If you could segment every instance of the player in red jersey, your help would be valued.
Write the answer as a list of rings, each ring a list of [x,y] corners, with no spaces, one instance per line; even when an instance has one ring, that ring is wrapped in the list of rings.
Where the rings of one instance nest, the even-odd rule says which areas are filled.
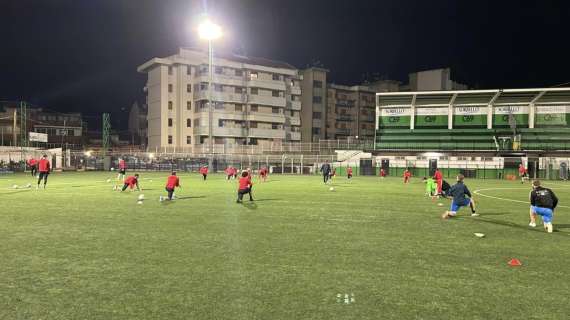
[[[119,172],[117,178],[117,180],[122,180],[125,178],[126,174],[127,165],[125,160],[123,158],[119,158],[119,164],[118,162]]]
[[[174,193],[176,187],[180,187],[179,178],[177,176],[175,171],[174,170],[168,178],[167,177],[167,182],[165,188],[166,192],[167,190],[168,195],[167,199],[172,201]],[[164,199],[161,195],[160,197],[160,201],[163,201]]]
[[[436,168],[433,177],[436,182],[437,186],[437,194],[440,195],[442,194],[442,190],[443,176],[441,172],[438,168]]]
[[[383,179],[386,177],[386,172],[383,167],[382,169],[381,167],[380,172],[379,174],[382,180]]]
[[[38,170],[37,169],[37,165],[38,161],[32,157],[27,162],[29,168],[30,168],[32,177],[33,176],[36,176]]]
[[[228,181],[232,178],[233,174],[233,168],[230,166],[228,166],[225,170],[226,176],[226,180],[228,180]]]
[[[521,179],[521,184],[523,184],[526,178],[527,181],[528,179],[528,174],[527,170],[522,163],[521,165],[520,163],[518,171],[519,172],[519,176]]]
[[[37,185],[36,189],[39,189],[40,183],[43,178],[44,183],[43,186],[44,190],[46,188],[48,176],[51,171],[51,166],[46,154],[44,154],[38,163],[39,176],[38,178]]]
[[[200,173],[201,174],[202,174],[204,182],[207,178],[208,172],[208,166],[204,166],[202,167],[201,167],[199,171]]]
[[[404,176],[403,174],[404,179],[404,183],[406,184],[409,183],[412,176],[411,172],[406,168],[405,172],[404,170]]]
[[[121,190],[121,191],[125,191],[128,188],[130,188],[132,192],[133,191],[135,186],[136,186],[138,192],[139,191],[141,190],[138,182],[139,176],[139,174],[135,174],[134,176],[129,176],[124,180],[124,184]]]
[[[262,167],[259,171],[259,177],[261,181],[265,182],[267,181],[268,171],[266,167]]]
[[[350,179],[352,178],[353,174],[353,169],[350,167],[348,167],[347,170],[347,179],[351,180]]]
[[[238,187],[238,196],[237,203],[241,203],[243,199],[244,194],[248,194],[249,195],[249,199],[250,201],[254,201],[253,197],[252,196],[252,188],[253,184],[251,180],[251,177],[247,171],[243,171],[239,180]]]

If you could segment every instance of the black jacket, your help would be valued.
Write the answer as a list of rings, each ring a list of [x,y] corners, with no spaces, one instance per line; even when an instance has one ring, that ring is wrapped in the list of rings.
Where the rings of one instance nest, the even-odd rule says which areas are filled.
[[[558,199],[552,190],[548,188],[538,187],[531,191],[530,196],[530,201],[531,205],[544,208],[555,209],[558,203]]]

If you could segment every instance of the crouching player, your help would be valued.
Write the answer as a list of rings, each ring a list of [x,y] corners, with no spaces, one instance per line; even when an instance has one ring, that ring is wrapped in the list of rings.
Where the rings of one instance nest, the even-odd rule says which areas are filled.
[[[134,176],[129,176],[124,180],[124,184],[122,188],[121,187],[121,192],[127,190],[125,189],[130,188],[132,192],[134,189],[135,185],[138,192],[139,191],[141,190],[139,186],[138,180],[139,178],[139,174],[135,174]]]
[[[174,193],[176,187],[180,187],[179,180],[177,176],[175,171],[173,171],[169,177],[167,179],[167,183],[165,187],[165,191],[166,190],[168,195],[167,199],[172,201]],[[160,196],[159,200],[162,201],[164,200],[163,196]]]
[[[475,206],[474,202],[471,198],[472,196],[466,185],[464,183],[464,177],[461,173],[457,177],[457,183],[451,187],[447,193],[447,197],[452,198],[451,208],[443,214],[442,217],[444,219],[450,218],[456,216],[458,210],[462,207],[469,205],[472,213],[471,216],[479,216],[475,212]]]
[[[249,196],[249,200],[254,202],[251,191],[253,183],[249,174],[247,171],[243,171],[239,180],[238,195],[237,203],[241,203],[243,199],[244,194],[248,194]]]
[[[556,207],[558,203],[558,199],[552,190],[548,188],[543,188],[539,180],[535,180],[532,184],[533,189],[530,194],[530,220],[529,227],[536,227],[536,215],[540,215],[542,218],[545,230],[549,233],[553,233],[552,217],[553,219],[553,212]]]

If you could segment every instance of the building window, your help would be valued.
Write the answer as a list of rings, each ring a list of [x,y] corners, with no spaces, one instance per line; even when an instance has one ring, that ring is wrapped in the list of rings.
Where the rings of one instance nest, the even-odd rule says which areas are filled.
[[[206,140],[207,137],[205,136],[200,136],[200,144],[204,144]]]
[[[191,136],[186,136],[186,144],[191,144],[192,142]]]
[[[172,84],[168,84],[168,92],[171,92],[169,93],[173,92],[173,85]]]
[[[187,119],[186,123],[187,127],[191,127],[192,123],[192,119]]]
[[[186,90],[189,94],[192,90],[192,85],[191,84],[187,84],[186,89]]]
[[[214,102],[214,109],[219,110],[224,110],[225,108],[225,106],[223,102]]]
[[[238,112],[243,112],[243,105],[241,104],[235,104],[235,111]]]
[[[187,110],[191,110],[191,101],[187,101],[187,105],[186,106]]]
[[[256,72],[252,72],[254,71],[250,72],[250,80],[257,80],[258,78],[258,73]]]
[[[250,88],[250,94],[255,95],[259,94],[258,93],[258,88]]]
[[[273,90],[272,92],[272,96],[275,97],[279,97],[280,95],[279,91],[277,90]]]
[[[200,83],[200,90],[204,91],[208,90],[208,83]]]
[[[235,76],[242,77],[243,75],[243,70],[236,69],[235,72]]]
[[[322,103],[322,97],[320,96],[313,96],[313,103],[317,103],[318,104]]]
[[[173,110],[173,102],[172,101],[168,101],[168,110]]]
[[[273,74],[272,77],[273,80],[277,81],[282,80],[279,78],[281,78],[279,74]]]
[[[218,126],[220,127],[224,127],[224,120],[223,119],[219,119]]]
[[[280,109],[277,107],[272,107],[272,113],[276,114],[280,113]]]
[[[253,112],[257,112],[258,110],[258,105],[251,105],[250,107],[250,111]]]
[[[242,94],[243,92],[243,88],[241,87],[234,87],[234,93],[238,94]]]
[[[250,128],[256,128],[258,127],[257,122],[250,122],[249,125]]]
[[[214,144],[224,144],[225,142],[225,138],[219,137],[215,137],[214,140]]]
[[[192,70],[191,66],[187,66],[186,73],[187,75],[191,75],[191,70]]]
[[[217,92],[222,92],[223,90],[223,85],[219,84],[214,84],[214,90]]]
[[[169,135],[168,138],[168,144],[172,144],[173,143],[173,139],[172,135]]]
[[[219,66],[216,66],[215,69],[215,73],[218,74],[222,74],[223,70],[223,68]]]
[[[317,80],[313,80],[313,87],[316,88],[322,88],[322,81]]]
[[[252,145],[257,145],[258,143],[257,138],[250,138],[249,140],[249,144]]]
[[[277,124],[272,124],[272,129],[275,130],[279,129],[279,125]]]
[[[168,118],[168,127],[172,127],[173,125],[173,119],[172,118]]]
[[[320,128],[312,128],[312,130],[313,134],[318,135],[320,134]]]
[[[321,119],[321,114],[322,116],[321,112],[313,112],[313,119]]]
[[[168,75],[173,75],[173,69],[170,65],[168,68]]]

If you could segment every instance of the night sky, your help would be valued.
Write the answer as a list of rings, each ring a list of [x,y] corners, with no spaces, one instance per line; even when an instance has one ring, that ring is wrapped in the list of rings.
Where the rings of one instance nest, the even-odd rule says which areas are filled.
[[[56,111],[79,111],[89,115],[112,112],[114,120],[121,119],[134,101],[144,101],[145,76],[136,72],[136,67],[151,58],[176,53],[178,46],[193,46],[201,44],[195,32],[196,22],[207,6],[211,16],[225,29],[224,38],[216,45],[227,50],[239,50],[249,55],[286,61],[302,69],[316,60],[331,71],[330,78],[334,83],[357,84],[368,74],[376,73],[392,79],[407,81],[407,74],[414,71],[448,66],[452,68],[452,78],[476,88],[543,87],[570,82],[570,1],[429,1],[425,0],[409,1],[260,0],[256,1],[154,0],[0,0],[0,100],[23,99]]]

